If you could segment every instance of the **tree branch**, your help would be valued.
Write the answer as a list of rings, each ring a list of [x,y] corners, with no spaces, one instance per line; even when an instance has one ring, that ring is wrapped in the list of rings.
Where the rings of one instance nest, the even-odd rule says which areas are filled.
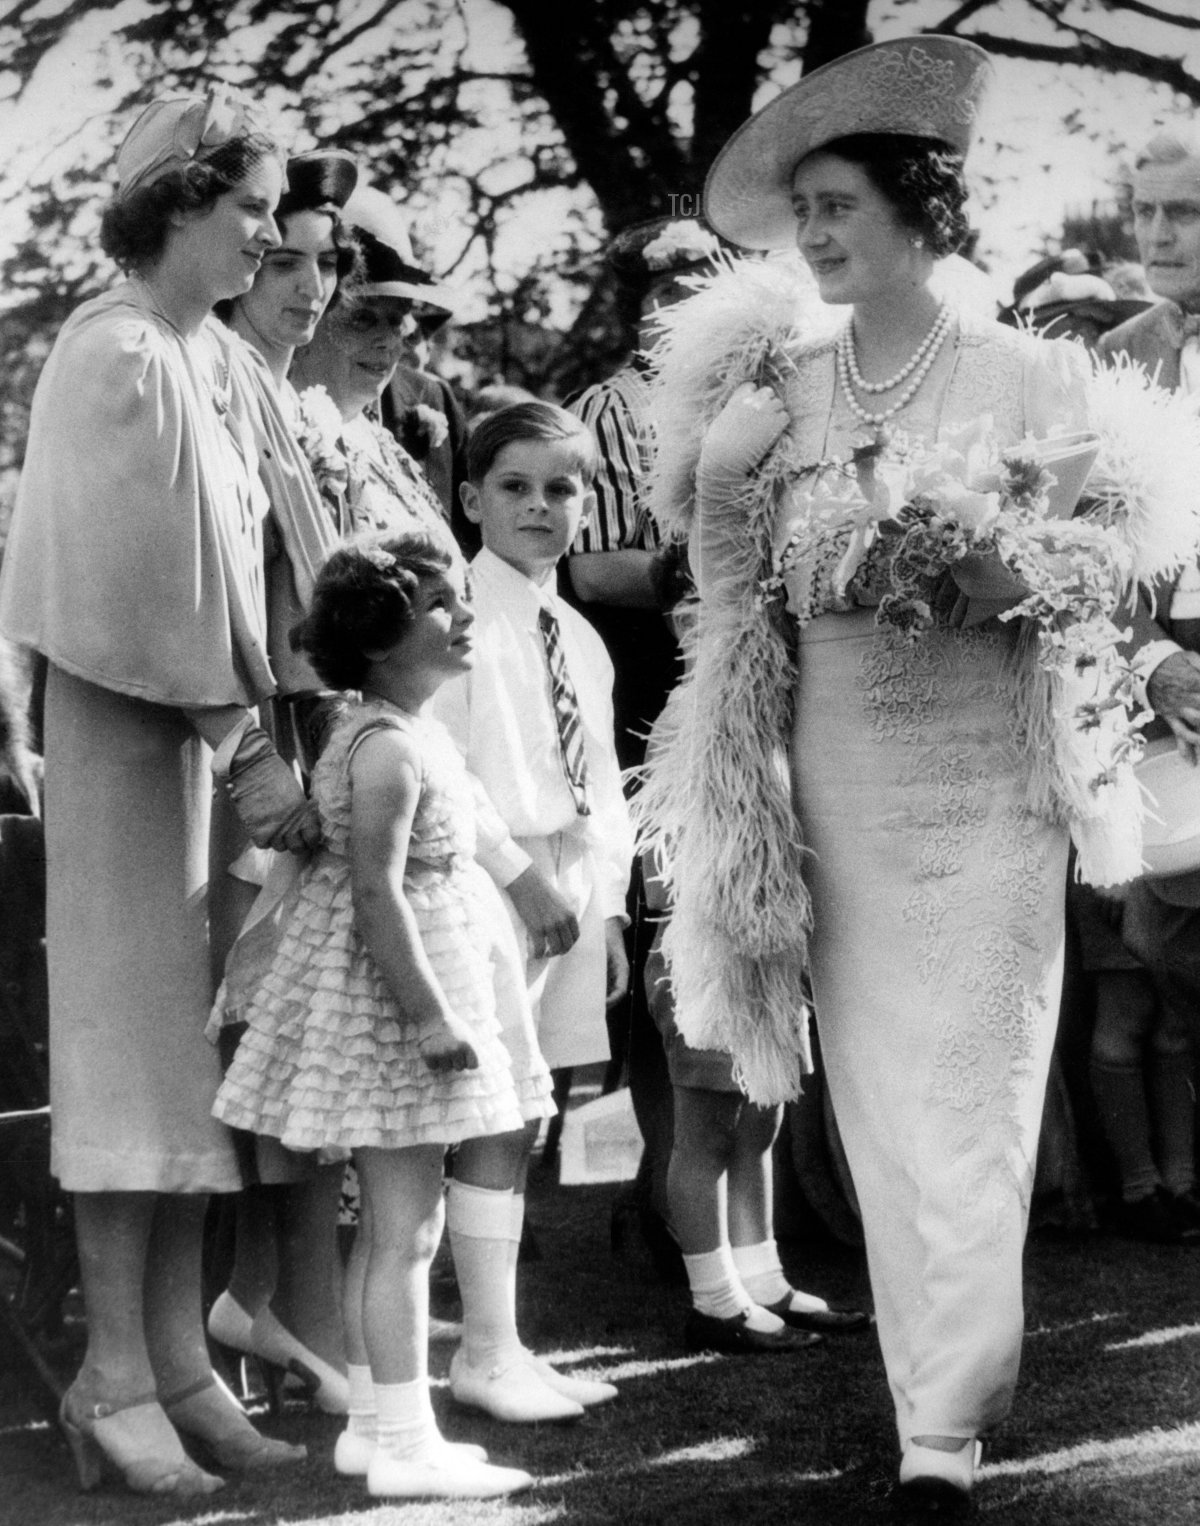
[[[993,54],[1032,61],[1071,65],[1115,74],[1125,72],[1162,84],[1200,104],[1200,79],[1188,72],[1179,60],[1159,57],[1109,42],[1088,33],[1077,33],[1082,39],[1074,46],[1060,47],[982,33],[965,34],[965,39],[976,42]]]

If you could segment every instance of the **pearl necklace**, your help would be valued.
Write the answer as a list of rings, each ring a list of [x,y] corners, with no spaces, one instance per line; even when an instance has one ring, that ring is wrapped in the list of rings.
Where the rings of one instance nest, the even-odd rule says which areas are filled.
[[[880,383],[867,383],[860,374],[855,356],[852,321],[843,329],[837,341],[837,374],[846,402],[862,423],[872,426],[879,426],[900,412],[913,398],[932,366],[950,330],[953,320],[949,307],[943,303],[930,330],[913,356],[894,376]],[[891,406],[876,412],[866,409],[858,400],[854,389],[869,394],[877,394],[895,389],[911,375],[909,384]]]

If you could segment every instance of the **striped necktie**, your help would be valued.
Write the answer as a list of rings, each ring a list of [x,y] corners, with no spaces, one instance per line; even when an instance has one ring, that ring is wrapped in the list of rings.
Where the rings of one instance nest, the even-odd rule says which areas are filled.
[[[590,815],[587,786],[587,771],[578,701],[566,664],[557,619],[545,606],[539,608],[538,621],[543,641],[558,734],[560,756],[566,778],[579,815]]]

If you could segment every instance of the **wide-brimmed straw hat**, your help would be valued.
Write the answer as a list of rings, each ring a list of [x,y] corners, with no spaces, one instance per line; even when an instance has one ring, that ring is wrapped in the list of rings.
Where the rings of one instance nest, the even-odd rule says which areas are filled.
[[[451,313],[455,307],[454,296],[416,263],[404,215],[390,197],[376,187],[359,184],[347,202],[344,215],[357,234],[363,257],[364,281],[355,288],[356,295],[367,297],[395,297]]]
[[[992,61],[984,49],[963,39],[926,35],[896,39],[859,49],[815,70],[766,105],[729,139],[711,168],[705,188],[705,218],[717,232],[745,248],[768,249],[790,246],[796,230],[790,199],[795,168],[803,158],[836,139],[859,133],[900,134],[940,141],[965,154],[973,138],[981,101],[991,75]]]

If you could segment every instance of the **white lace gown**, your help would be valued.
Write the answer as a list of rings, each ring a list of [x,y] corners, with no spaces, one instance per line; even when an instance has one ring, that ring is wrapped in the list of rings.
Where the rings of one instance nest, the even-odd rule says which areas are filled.
[[[799,677],[790,754],[794,792],[808,848],[815,928],[810,945],[817,1023],[832,1096],[861,1207],[880,1338],[902,1443],[915,1434],[974,1435],[1006,1414],[1017,1375],[1023,1326],[1021,1263],[1045,1083],[1055,1031],[1061,975],[1067,834],[1027,811],[1014,678],[1019,660],[1016,623],[939,628],[914,643],[874,625],[869,570],[845,600],[834,599],[830,578],[845,544],[827,535],[811,537],[805,572],[787,578],[788,607],[800,622]],[[993,325],[964,322],[898,425],[920,438],[989,414],[1003,443],[1082,422],[1083,399],[1062,349]],[[827,345],[800,355],[786,396],[800,460],[843,456],[866,436],[835,384],[833,348]],[[799,488],[780,506],[776,551],[809,522],[811,498]]]

